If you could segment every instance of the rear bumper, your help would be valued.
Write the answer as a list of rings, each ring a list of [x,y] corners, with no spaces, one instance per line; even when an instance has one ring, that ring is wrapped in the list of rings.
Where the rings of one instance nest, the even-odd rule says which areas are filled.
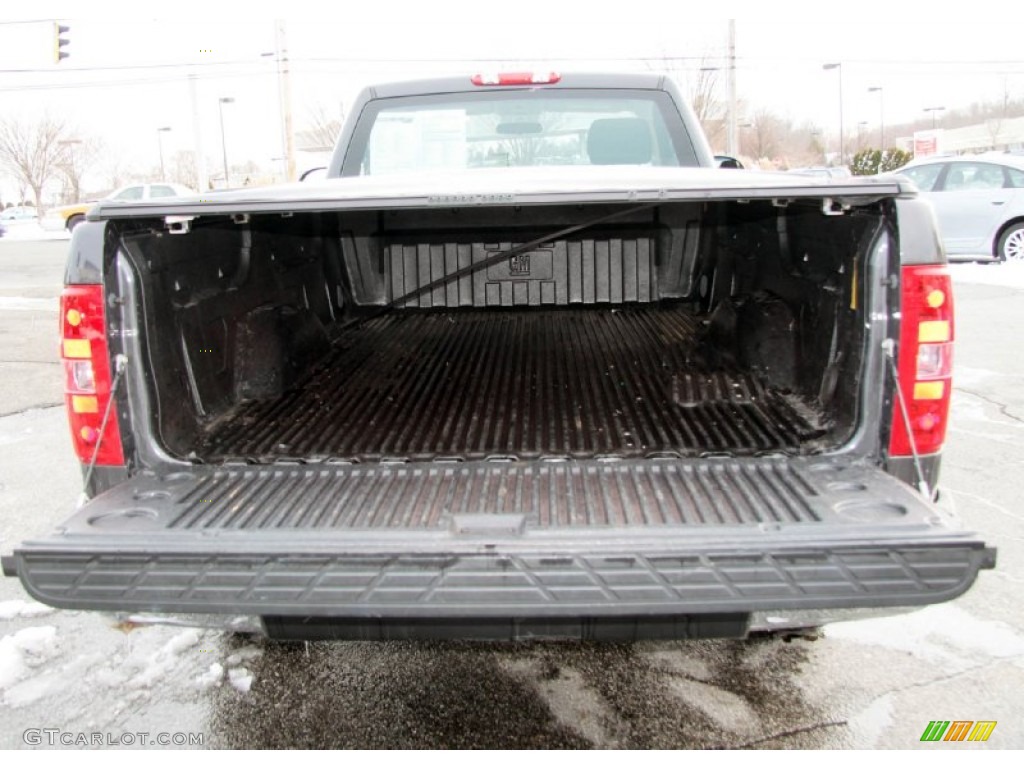
[[[771,458],[738,460],[495,463],[201,468],[164,475],[142,473],[90,501],[52,537],[24,543],[3,563],[34,598],[57,607],[140,613],[314,617],[374,627],[423,625],[461,627],[536,622],[552,627],[614,621],[659,623],[742,616],[769,611],[804,611],[919,606],[953,599],[971,586],[981,569],[994,567],[995,551],[904,484],[875,466],[825,459]]]
[[[473,619],[638,616],[678,616],[779,610],[911,606],[947,601],[968,590],[981,569],[994,567],[995,551],[967,538],[923,544],[912,540],[846,542],[765,537],[776,540],[697,547],[667,532],[661,538],[630,542],[547,542],[533,546],[503,542],[473,546],[420,542],[403,552],[353,546],[279,542],[256,549],[214,540],[175,546],[113,541],[92,543],[87,552],[78,548],[26,547],[14,555],[17,574],[33,598],[58,607],[140,612],[213,613],[389,619]]]

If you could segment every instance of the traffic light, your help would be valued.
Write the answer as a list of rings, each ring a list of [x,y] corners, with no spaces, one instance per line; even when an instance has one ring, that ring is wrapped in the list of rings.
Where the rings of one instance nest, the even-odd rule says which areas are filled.
[[[54,32],[53,53],[54,63],[58,64],[64,59],[69,58],[69,53],[63,50],[70,42],[66,36],[70,30],[69,26],[54,23]]]

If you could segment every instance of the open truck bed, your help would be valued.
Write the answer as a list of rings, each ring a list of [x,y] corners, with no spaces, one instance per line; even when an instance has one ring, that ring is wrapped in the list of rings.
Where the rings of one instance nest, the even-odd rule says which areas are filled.
[[[358,186],[302,188],[261,200],[258,192],[155,206],[111,207],[75,231],[70,273],[105,284],[112,356],[124,355],[124,384],[115,398],[129,466],[95,473],[92,497],[58,533],[22,544],[3,564],[37,598],[52,605],[118,611],[252,616],[272,637],[570,637],[597,638],[741,636],[751,629],[821,624],[849,609],[923,605],[956,597],[994,560],[994,552],[890,472],[926,481],[886,455],[896,401],[885,349],[898,339],[900,290],[900,232],[933,231],[927,214],[895,184],[873,181],[836,185],[776,176],[730,188],[727,176],[654,173],[640,195],[605,172],[583,191],[463,198],[369,195]]]
[[[305,380],[278,399],[250,402],[212,426],[197,454],[208,459],[313,457],[362,461],[506,459],[673,456],[798,451],[804,442],[826,431],[813,425],[813,406],[786,395],[735,367],[712,367],[701,358],[698,318],[684,307],[640,308],[633,306],[601,312],[582,310],[545,311],[465,310],[441,313],[414,312],[382,316],[344,334]]]

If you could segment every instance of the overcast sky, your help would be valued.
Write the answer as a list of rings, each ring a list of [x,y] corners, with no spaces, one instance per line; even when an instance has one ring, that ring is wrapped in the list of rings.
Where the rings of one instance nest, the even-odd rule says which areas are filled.
[[[233,11],[206,12],[211,3],[174,3],[174,15],[157,20],[125,15],[118,6],[93,3],[25,5],[19,17],[8,2],[0,13],[0,111],[29,116],[47,110],[67,117],[85,134],[100,136],[120,153],[126,165],[158,165],[157,127],[171,127],[164,137],[165,156],[193,146],[188,74],[196,73],[205,155],[220,161],[219,96],[236,99],[223,107],[230,159],[267,163],[281,152],[274,59],[261,55],[274,51],[274,17],[283,4],[245,3]],[[352,11],[342,2],[326,18],[302,2],[287,3],[286,9],[306,12],[286,19],[292,65],[296,127],[301,127],[317,104],[334,113],[348,105],[361,85],[377,81],[493,69],[648,70],[669,59],[681,79],[701,65],[725,65],[727,20],[691,17],[693,3],[632,0],[628,3],[456,2],[408,3],[381,1]],[[915,118],[928,106],[958,107],[974,101],[1024,95],[1024,54],[1019,43],[1021,22],[1004,11],[985,13],[985,3],[957,7],[972,18],[944,21],[938,3],[913,5],[913,13],[900,20],[884,4],[778,4],[769,18],[742,14],[766,4],[714,6],[736,17],[738,95],[751,109],[766,106],[800,121],[808,119],[833,134],[839,123],[839,72],[822,70],[823,62],[842,62],[843,108],[848,135],[864,120],[876,131],[882,108],[887,124]],[[52,26],[44,21],[57,18],[70,25],[70,58],[56,67],[50,60]],[[883,101],[866,89],[881,85]]]

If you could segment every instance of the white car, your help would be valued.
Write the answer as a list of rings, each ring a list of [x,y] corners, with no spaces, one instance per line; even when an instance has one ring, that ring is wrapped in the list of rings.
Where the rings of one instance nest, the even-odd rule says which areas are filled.
[[[952,157],[931,157],[913,161],[894,173],[910,178],[934,207],[945,249],[951,260],[1024,260],[1024,156],[992,153],[983,155]]]
[[[29,235],[33,232],[38,230],[39,224],[38,211],[34,207],[24,206],[11,206],[0,210],[0,237],[9,236],[20,236]]]
[[[160,182],[160,183],[134,184],[122,187],[102,199],[113,200],[127,201],[174,197],[194,194],[194,190],[180,184]],[[85,219],[85,215],[96,201],[89,201],[60,207],[53,210],[54,214],[60,218],[63,227],[70,231]]]

